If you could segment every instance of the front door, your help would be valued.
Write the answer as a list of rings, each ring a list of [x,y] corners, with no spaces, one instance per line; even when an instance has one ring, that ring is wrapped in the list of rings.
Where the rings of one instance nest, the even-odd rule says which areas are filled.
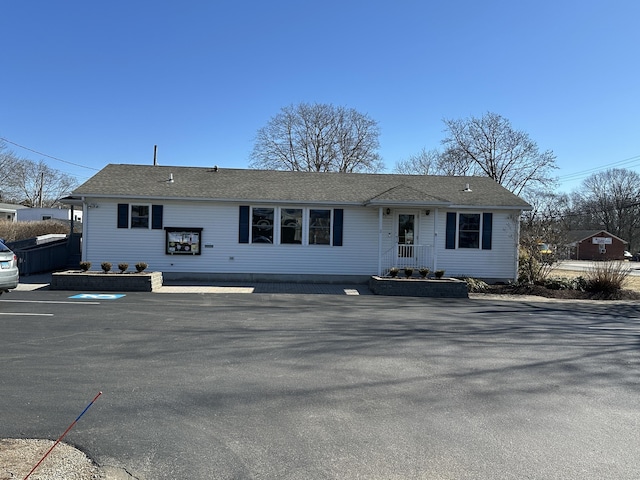
[[[415,255],[414,246],[417,240],[416,225],[416,215],[412,213],[399,213],[397,219],[396,226],[397,230],[396,234],[398,246],[398,259],[407,259],[410,264]]]

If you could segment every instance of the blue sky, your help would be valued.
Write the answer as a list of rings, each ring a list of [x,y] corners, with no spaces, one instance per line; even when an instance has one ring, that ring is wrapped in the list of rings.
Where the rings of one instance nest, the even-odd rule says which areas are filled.
[[[285,106],[302,102],[328,103],[353,108],[374,118],[381,128],[380,151],[389,172],[397,161],[438,146],[444,136],[442,119],[480,116],[491,110],[509,119],[515,128],[527,132],[542,150],[554,150],[563,191],[574,190],[587,175],[615,166],[640,171],[640,64],[638,60],[640,4],[637,0],[538,0],[534,1],[408,0],[328,0],[313,3],[302,0],[168,1],[4,0],[1,19],[0,136],[14,143],[7,145],[19,154],[76,176],[82,182],[108,163],[153,163],[153,145],[158,145],[158,164],[247,168],[256,132]],[[20,147],[16,144],[70,163],[65,163]]]

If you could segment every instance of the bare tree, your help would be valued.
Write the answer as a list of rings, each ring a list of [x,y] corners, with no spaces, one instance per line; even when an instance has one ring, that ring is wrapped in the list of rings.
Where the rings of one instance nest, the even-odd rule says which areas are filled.
[[[466,174],[489,176],[518,196],[526,187],[537,188],[550,184],[553,180],[551,172],[555,167],[555,156],[551,150],[540,152],[538,146],[525,132],[514,130],[508,120],[497,114],[489,112],[480,118],[472,117],[460,120],[445,119],[447,136],[442,142],[445,147],[443,163],[451,166],[450,170]]]
[[[396,162],[394,169],[394,173],[407,174],[430,175],[446,175],[450,176],[463,175],[467,174],[469,170],[469,163],[448,151],[442,152],[436,149],[429,150],[423,149],[419,154],[410,156],[408,159]]]
[[[303,103],[285,107],[262,128],[258,130],[249,167],[276,170],[310,171],[319,172],[378,172],[385,168],[377,151],[379,147],[379,128],[377,122],[353,109],[325,104],[312,104]]]
[[[51,168],[43,161],[36,162],[25,158],[11,157],[11,175],[5,176],[3,184],[4,195],[11,201],[33,207],[49,207],[54,205],[59,199],[72,191],[78,183],[72,176]]]
[[[609,169],[602,172],[596,173],[585,179],[578,190],[572,192],[573,208],[581,222],[582,228],[601,228],[629,242],[631,249],[638,250],[640,246],[640,176],[637,172],[625,169]]]
[[[10,165],[11,159],[13,156],[12,152],[8,149],[4,141],[0,140],[0,167],[1,171],[5,172],[9,171],[7,169]]]
[[[521,217],[520,247],[522,252],[540,261],[551,265],[559,258],[567,258],[566,246],[568,242],[568,226],[564,219],[569,207],[569,198],[567,194],[544,190],[529,191],[525,195],[532,208],[532,210],[524,212]],[[545,250],[538,248],[543,244],[548,245],[552,251],[551,256]]]
[[[423,148],[419,154],[410,156],[409,159],[397,161],[394,168],[394,173],[405,174],[430,175],[435,175],[439,174],[439,161],[441,154],[438,150],[434,149],[430,150]]]
[[[13,199],[11,189],[9,185],[14,167],[17,161],[17,158],[13,151],[9,150],[4,141],[0,140],[0,172],[2,172],[2,176],[0,180],[0,202],[11,202]]]

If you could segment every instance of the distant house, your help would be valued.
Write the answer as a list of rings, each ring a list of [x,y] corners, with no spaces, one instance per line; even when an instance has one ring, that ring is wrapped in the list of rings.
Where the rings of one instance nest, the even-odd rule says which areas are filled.
[[[576,260],[623,260],[626,247],[628,242],[604,230],[576,230],[569,232],[568,237],[570,244],[570,258]]]
[[[82,209],[75,209],[65,208],[24,208],[17,211],[17,221],[34,221],[51,220],[55,219],[60,220],[72,220],[80,222],[82,221]]]
[[[17,212],[21,210],[27,209],[29,208],[22,205],[15,204],[0,203],[0,220],[15,222],[17,218]]]
[[[519,216],[531,206],[489,178],[382,174],[326,173],[111,164],[80,186],[66,199],[82,206],[84,218],[83,227],[82,258],[97,266],[106,261],[112,264],[146,262],[151,270],[162,271],[166,278],[202,278],[222,280],[260,280],[363,281],[372,275],[385,274],[392,267],[425,267],[445,270],[447,276],[471,276],[492,281],[515,280],[518,266]]]

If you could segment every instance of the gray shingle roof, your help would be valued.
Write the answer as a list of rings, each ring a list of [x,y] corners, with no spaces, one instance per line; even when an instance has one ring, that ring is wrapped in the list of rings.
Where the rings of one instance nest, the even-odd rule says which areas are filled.
[[[466,206],[488,206],[505,208],[530,209],[529,204],[487,177],[459,177],[383,174],[327,173],[211,168],[199,167],[138,165],[126,164],[110,164],[74,191],[74,196],[121,198],[178,199],[254,202],[350,204],[369,205],[409,205],[432,206],[443,205]],[[467,184],[471,187],[471,191],[464,191]]]

